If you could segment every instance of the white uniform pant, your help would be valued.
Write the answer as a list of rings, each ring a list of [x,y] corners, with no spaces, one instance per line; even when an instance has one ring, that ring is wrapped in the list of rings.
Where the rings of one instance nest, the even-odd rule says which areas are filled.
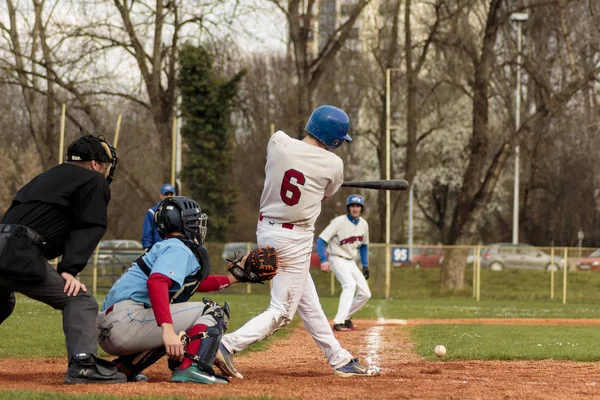
[[[278,250],[280,267],[273,281],[270,304],[267,310],[252,319],[236,331],[225,335],[222,342],[231,353],[239,352],[252,344],[262,340],[271,335],[290,322],[297,311],[306,328],[325,355],[332,368],[336,369],[350,362],[352,357],[348,351],[342,348],[333,333],[326,316],[322,309],[314,283],[309,272],[313,240],[313,229],[296,226],[292,230],[283,228],[278,224],[271,225],[266,219],[259,223],[257,234],[257,242],[260,247],[271,246]]]
[[[99,312],[96,321],[99,338],[99,343],[102,349],[109,354],[118,356],[132,354],[152,349],[163,347],[162,332],[161,327],[157,325],[152,308],[145,308],[143,303],[139,303],[132,300],[125,300],[115,304],[110,313]],[[186,303],[171,304],[170,308],[175,332],[187,331],[196,324],[204,324],[208,326],[213,326],[217,323],[210,313],[211,309],[206,309],[206,304],[202,302],[184,302]]]
[[[358,267],[355,261],[332,255],[329,258],[331,269],[340,283],[342,288],[337,313],[334,319],[334,324],[342,324],[365,305],[371,297],[371,292],[367,282],[362,272]]]

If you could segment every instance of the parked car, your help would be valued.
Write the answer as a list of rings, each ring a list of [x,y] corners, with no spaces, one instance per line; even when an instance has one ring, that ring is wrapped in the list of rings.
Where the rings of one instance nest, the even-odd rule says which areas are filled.
[[[248,242],[231,242],[224,245],[223,251],[221,256],[224,261],[231,260],[235,258],[243,255],[248,252]],[[250,243],[250,250],[254,250],[259,246],[255,243]]]
[[[412,248],[410,256],[411,261],[409,265],[416,269],[423,268],[439,268],[443,261],[444,255],[444,250],[440,248]]]
[[[104,240],[99,243],[98,265],[118,265],[127,266],[137,259],[144,251],[141,242],[134,240]],[[89,263],[93,264],[95,255],[93,253]]]
[[[497,243],[491,245],[482,251],[481,260],[481,267],[496,271],[500,271],[506,269],[533,269],[550,271],[562,269],[564,265],[564,259],[557,256],[554,257],[554,263],[552,263],[551,256],[532,246],[527,244]]]
[[[589,255],[577,261],[576,266],[576,270],[600,270],[600,249],[597,249]]]

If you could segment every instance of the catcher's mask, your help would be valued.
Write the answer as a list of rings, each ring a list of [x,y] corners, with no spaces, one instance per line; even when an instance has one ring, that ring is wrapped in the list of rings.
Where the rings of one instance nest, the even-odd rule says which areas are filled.
[[[110,184],[114,178],[114,175],[117,168],[117,163],[118,159],[117,152],[114,146],[105,140],[104,136],[101,135],[96,137],[92,135],[85,135],[70,144],[67,151],[67,162],[88,161],[93,161],[101,162],[108,165],[109,172],[107,178],[107,180]]]
[[[200,245],[204,243],[207,229],[207,215],[203,213],[199,205],[193,200],[184,196],[173,196],[165,199],[160,203],[154,216],[157,229],[161,238],[165,238],[168,234],[176,232],[184,234],[186,238]]]

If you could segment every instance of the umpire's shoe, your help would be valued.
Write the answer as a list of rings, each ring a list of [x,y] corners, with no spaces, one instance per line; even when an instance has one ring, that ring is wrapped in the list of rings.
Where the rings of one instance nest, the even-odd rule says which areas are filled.
[[[192,364],[192,365],[184,369],[176,368],[171,377],[169,382],[183,383],[190,382],[202,384],[227,384],[230,382],[226,377],[206,372],[200,369],[196,364]]]
[[[127,377],[122,373],[118,371],[115,365],[111,362],[98,358],[92,354],[80,353],[75,355],[71,358],[67,372],[64,380],[64,384],[79,384],[102,383],[106,384],[121,383],[127,382]]]
[[[238,372],[233,361],[233,356],[221,342],[215,359],[214,364],[219,368],[223,375],[230,377],[235,377],[243,380],[243,375]]]
[[[354,358],[347,364],[341,367],[334,370],[334,375],[342,377],[359,376],[373,376],[378,375],[378,371],[371,371],[366,368],[360,364],[358,358]]]

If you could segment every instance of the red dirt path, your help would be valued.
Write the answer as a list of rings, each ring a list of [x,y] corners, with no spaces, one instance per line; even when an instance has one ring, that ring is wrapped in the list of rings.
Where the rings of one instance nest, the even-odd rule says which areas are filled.
[[[303,328],[299,327],[267,351],[236,356],[236,364],[246,379],[235,380],[228,386],[216,385],[168,384],[169,372],[163,360],[148,371],[151,382],[116,385],[87,385],[67,386],[61,385],[67,363],[62,360],[22,360],[6,359],[0,360],[0,388],[5,389],[79,393],[102,393],[123,395],[160,396],[187,396],[195,398],[269,396],[274,398],[327,399],[404,399],[408,398],[465,399],[567,399],[600,398],[600,369],[597,363],[579,363],[559,361],[455,361],[449,362],[425,361],[415,354],[405,325],[390,324],[386,321],[361,320],[356,322],[360,330],[335,334],[343,345],[362,361],[378,362],[381,369],[381,375],[377,377],[338,378],[333,376],[323,355]],[[599,320],[468,319],[464,320],[407,320],[408,326],[426,323],[465,323],[563,325],[600,325]],[[377,359],[372,348],[378,343]],[[381,339],[377,342],[374,338],[378,333]]]

